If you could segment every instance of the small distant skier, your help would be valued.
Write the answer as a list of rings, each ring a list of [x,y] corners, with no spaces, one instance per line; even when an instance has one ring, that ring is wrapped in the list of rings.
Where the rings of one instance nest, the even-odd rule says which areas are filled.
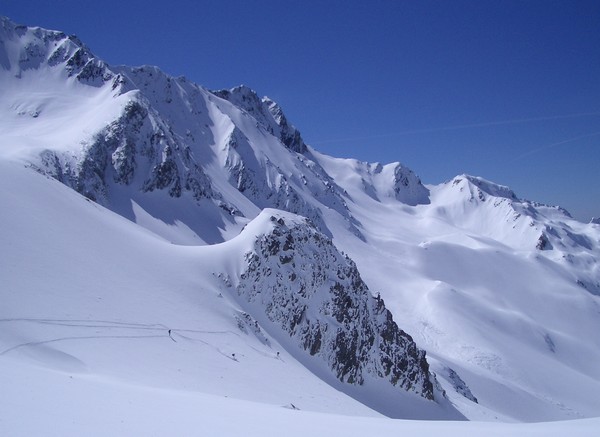
[[[172,330],[170,329],[168,329],[168,334],[172,341],[173,340],[175,343],[176,341],[176,339],[175,341],[171,334]]]

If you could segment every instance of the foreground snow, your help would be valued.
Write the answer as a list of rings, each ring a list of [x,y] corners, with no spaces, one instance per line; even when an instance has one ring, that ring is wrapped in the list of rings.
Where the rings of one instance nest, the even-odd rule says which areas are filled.
[[[481,436],[564,437],[595,437],[600,427],[600,419],[590,419],[558,422],[523,424],[480,422],[454,422],[397,420],[385,418],[328,414],[294,409],[291,404],[271,405],[185,390],[172,390],[136,385],[107,377],[65,373],[28,365],[8,359],[0,359],[3,392],[0,398],[0,407],[3,413],[0,422],[0,434],[16,437],[36,435],[53,436],[158,436],[175,435],[198,436],[212,435],[233,436],[277,436],[304,437],[308,435],[337,435],[362,437],[366,435],[389,436],[405,435],[463,437],[467,435]]]

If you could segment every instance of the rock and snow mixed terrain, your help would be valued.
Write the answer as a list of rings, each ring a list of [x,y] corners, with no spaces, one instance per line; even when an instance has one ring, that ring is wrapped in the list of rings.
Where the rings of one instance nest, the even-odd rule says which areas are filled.
[[[0,431],[10,435],[55,432],[56,436],[94,430],[98,435],[139,433],[142,419],[153,429],[178,434],[218,427],[232,434],[237,425],[213,415],[236,416],[254,424],[242,428],[254,434],[277,433],[271,428],[290,427],[299,434],[320,429],[343,429],[346,434],[415,432],[434,433],[442,429],[433,423],[394,421],[385,418],[527,422],[600,417],[600,225],[575,221],[562,209],[522,200],[509,188],[466,174],[438,186],[425,186],[411,170],[398,163],[384,165],[326,156],[307,145],[276,103],[245,86],[212,92],[182,78],[170,77],[155,67],[109,66],[76,39],[59,32],[17,25],[4,17],[0,21],[0,275],[0,363],[2,383]],[[444,423],[444,432],[529,435],[592,434],[600,422],[592,419],[534,425]],[[27,423],[27,410],[41,411],[39,423]]]

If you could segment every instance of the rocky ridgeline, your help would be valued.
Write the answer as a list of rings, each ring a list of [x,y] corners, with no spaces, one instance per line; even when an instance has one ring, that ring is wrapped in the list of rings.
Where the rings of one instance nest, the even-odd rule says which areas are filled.
[[[166,123],[154,114],[151,108],[139,101],[131,100],[125,107],[122,115],[81,145],[84,147],[81,154],[62,153],[48,150],[44,152],[38,169],[66,184],[90,199],[106,205],[108,201],[108,188],[109,184],[126,185],[135,184],[137,189],[143,192],[158,190],[166,190],[171,197],[180,197],[183,192],[190,192],[195,200],[205,198],[221,198],[212,189],[210,180],[196,160],[188,145],[179,140]]]
[[[114,101],[109,104],[121,109],[119,114],[72,141],[71,147],[51,147],[31,164],[34,168],[59,180],[92,200],[111,208],[111,194],[126,188],[125,193],[163,191],[173,198],[209,199],[221,210],[216,214],[243,215],[243,207],[227,193],[216,189],[215,185],[223,188],[222,177],[259,208],[276,208],[306,216],[322,231],[332,236],[323,218],[324,210],[332,210],[340,214],[353,234],[363,239],[359,223],[350,213],[347,203],[349,196],[319,164],[297,129],[290,123],[279,105],[267,97],[261,98],[248,86],[239,86],[229,90],[209,91],[181,77],[175,78],[152,66],[133,67],[108,65],[96,56],[77,38],[63,33],[18,25],[3,17],[1,32],[5,43],[14,47],[19,59],[8,59],[1,65],[19,77],[22,71],[50,70],[61,73],[66,81],[77,81],[80,85],[93,87]],[[392,197],[411,205],[428,203],[428,192],[410,170],[398,164],[386,182]],[[232,114],[240,111],[254,121],[243,126],[237,125]],[[221,175],[215,175],[211,160],[219,160]],[[223,120],[232,125],[230,130],[223,128]]]
[[[114,78],[114,74],[108,70],[104,62],[96,58],[82,42],[75,36],[68,36],[63,32],[47,30],[37,27],[32,28],[11,22],[8,18],[0,16],[0,38],[6,47],[17,43],[19,55],[17,59],[4,58],[0,60],[0,66],[9,71],[16,77],[21,77],[23,71],[38,68],[42,66],[47,66],[51,67],[62,66],[67,73],[67,77],[75,79],[87,85],[100,86]]]
[[[272,328],[281,330],[307,353],[323,360],[340,381],[361,385],[369,378],[384,378],[394,385],[416,393],[427,399],[433,399],[434,377],[430,374],[424,351],[418,349],[412,338],[398,327],[381,298],[372,296],[353,262],[337,250],[330,239],[318,231],[304,218],[274,212],[269,218],[271,231],[257,237],[253,249],[244,255],[247,266],[240,276],[235,292],[256,312],[262,310]]]
[[[242,85],[229,90],[223,90],[213,91],[214,95],[229,101],[252,116],[257,122],[271,134],[279,138],[284,146],[293,151],[301,154],[307,152],[307,147],[302,138],[300,133],[294,126],[289,123],[280,106],[268,97],[259,98],[255,91],[246,86]]]

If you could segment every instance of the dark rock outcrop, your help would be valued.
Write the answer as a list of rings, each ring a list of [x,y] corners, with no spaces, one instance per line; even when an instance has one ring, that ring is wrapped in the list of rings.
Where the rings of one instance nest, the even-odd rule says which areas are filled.
[[[381,298],[372,296],[353,262],[337,250],[330,239],[315,229],[305,218],[272,212],[270,232],[258,237],[252,250],[245,255],[246,266],[236,287],[237,294],[255,310],[263,311],[271,327],[282,331],[307,353],[323,360],[339,380],[351,384],[363,384],[367,378],[384,378],[394,385],[416,393],[428,399],[433,399],[433,383],[424,351],[418,349],[412,338],[398,327]]]

